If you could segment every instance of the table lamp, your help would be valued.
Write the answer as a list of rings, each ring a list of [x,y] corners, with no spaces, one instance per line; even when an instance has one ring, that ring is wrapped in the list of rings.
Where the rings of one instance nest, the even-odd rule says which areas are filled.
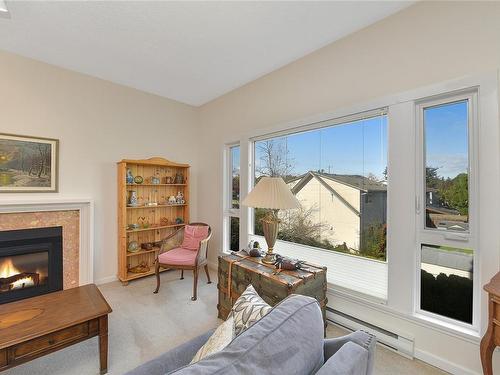
[[[262,177],[252,191],[243,200],[242,204],[249,207],[269,209],[270,210],[262,220],[263,232],[268,248],[268,250],[262,262],[268,264],[275,264],[275,256],[273,253],[273,248],[277,238],[279,225],[280,221],[277,215],[279,209],[295,209],[300,208],[300,203],[294,195],[281,177]]]

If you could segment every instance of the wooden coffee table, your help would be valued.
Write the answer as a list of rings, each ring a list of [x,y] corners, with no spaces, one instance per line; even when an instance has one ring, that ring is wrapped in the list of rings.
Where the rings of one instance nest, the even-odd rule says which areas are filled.
[[[108,341],[108,315],[112,310],[100,292],[94,284],[56,292],[40,296],[0,305],[0,371],[7,369],[98,335],[99,339],[100,363],[100,373],[104,375],[107,371]]]

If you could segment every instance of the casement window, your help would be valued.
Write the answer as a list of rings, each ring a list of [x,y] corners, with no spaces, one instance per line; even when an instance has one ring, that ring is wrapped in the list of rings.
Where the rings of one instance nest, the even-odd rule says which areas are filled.
[[[476,143],[477,122],[476,110],[477,94],[475,90],[461,93],[416,101],[417,147],[417,180],[418,184],[417,197],[417,275],[416,312],[434,318],[465,326],[475,326],[477,318],[475,310],[479,292],[477,286],[478,282],[476,233],[478,224],[476,212],[477,192]]]
[[[223,246],[225,251],[237,251],[239,248],[239,233],[240,225],[239,221],[240,215],[240,148],[239,144],[235,144],[226,146],[225,153],[225,184],[223,225],[224,231],[224,237]]]
[[[385,108],[311,125],[304,130],[253,139],[253,167],[250,173],[255,185],[262,176],[281,176],[301,203],[302,209],[282,212],[277,249],[280,253],[328,266],[328,278],[331,283],[385,299],[387,291],[386,239],[387,235],[387,117]],[[266,211],[262,209],[254,209],[253,214],[253,235],[262,236],[261,219]]]

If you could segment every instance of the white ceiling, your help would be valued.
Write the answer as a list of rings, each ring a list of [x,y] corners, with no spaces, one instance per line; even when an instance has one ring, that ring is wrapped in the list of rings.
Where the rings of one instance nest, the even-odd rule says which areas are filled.
[[[7,1],[11,19],[0,18],[0,49],[15,53],[193,105],[201,105],[303,56],[348,34],[367,26],[412,4],[404,1],[330,2],[186,2],[122,1],[87,2]]]

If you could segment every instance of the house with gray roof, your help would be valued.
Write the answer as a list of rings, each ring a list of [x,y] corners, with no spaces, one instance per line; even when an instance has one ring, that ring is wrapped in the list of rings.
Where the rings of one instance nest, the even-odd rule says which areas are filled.
[[[386,224],[387,187],[384,183],[372,180],[360,175],[349,175],[331,174],[309,171],[303,175],[288,182],[291,189],[305,209],[312,210],[312,217],[315,222],[325,224],[321,234],[321,240],[327,240],[336,245],[344,244],[352,252],[358,252],[364,240],[363,234],[370,226],[375,225]]]

